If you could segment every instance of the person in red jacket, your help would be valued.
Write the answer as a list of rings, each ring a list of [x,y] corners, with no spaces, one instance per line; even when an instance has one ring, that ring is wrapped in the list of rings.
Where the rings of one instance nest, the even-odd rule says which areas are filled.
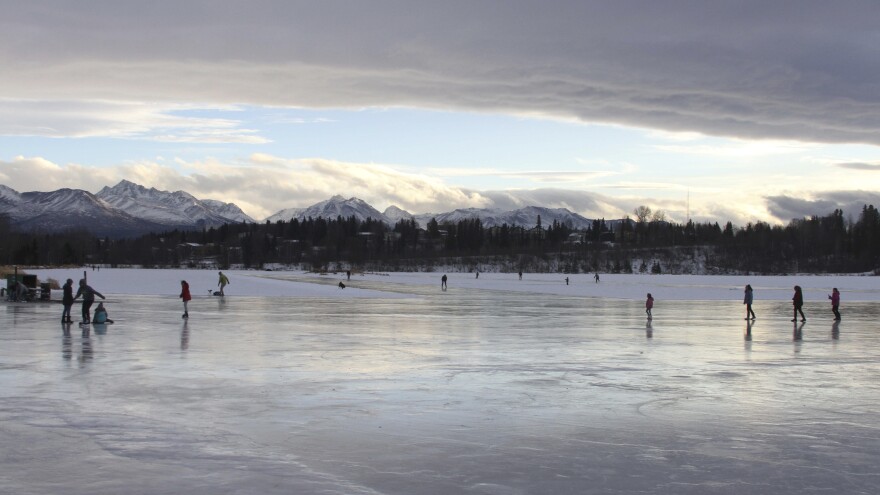
[[[191,299],[191,296],[188,283],[184,279],[181,282],[181,292],[179,297],[183,300],[184,309],[184,313],[181,317],[185,319],[188,318],[188,303]]]
[[[654,299],[650,293],[647,294],[646,305],[645,303],[647,317],[649,320],[652,319],[652,310],[654,303]]]

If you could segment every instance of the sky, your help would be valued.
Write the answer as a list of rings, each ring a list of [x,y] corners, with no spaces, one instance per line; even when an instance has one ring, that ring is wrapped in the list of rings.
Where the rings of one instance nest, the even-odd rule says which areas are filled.
[[[233,202],[258,221],[282,209],[308,206],[336,195],[361,198],[380,210],[395,205],[413,213],[436,213],[467,207],[516,208],[531,205],[566,208],[590,218],[620,218],[644,204],[676,221],[783,222],[840,208],[855,220],[864,204],[880,204],[880,6],[874,1],[519,1],[207,1],[179,0],[175,2],[0,0],[0,183],[21,192],[76,188],[94,192],[125,179],[164,191],[184,190],[200,198]]]

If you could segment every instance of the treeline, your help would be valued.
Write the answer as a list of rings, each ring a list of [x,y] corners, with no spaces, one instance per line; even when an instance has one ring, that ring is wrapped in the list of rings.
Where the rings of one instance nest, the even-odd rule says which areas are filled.
[[[708,262],[719,272],[787,273],[792,272],[865,272],[880,268],[880,212],[867,204],[856,221],[847,221],[839,209],[826,216],[794,220],[785,226],[759,222],[739,227],[708,222],[679,224],[644,215],[612,223],[598,220],[585,232],[557,222],[528,228],[505,225],[487,228],[477,218],[442,224],[433,219],[424,227],[411,220],[402,220],[392,227],[375,220],[359,221],[353,217],[330,219],[319,218],[260,224],[229,224],[200,231],[172,231],[125,239],[98,238],[82,230],[43,234],[14,231],[6,219],[0,218],[0,264],[21,265],[122,265],[261,268],[269,264],[306,265],[318,270],[331,266],[383,266],[392,269],[402,266],[430,266],[432,262],[452,258],[519,259],[554,257],[567,260],[566,271],[630,271],[636,252],[643,265],[652,252],[667,252],[672,248],[700,247],[711,253]],[[662,271],[656,263],[648,268],[654,273]]]

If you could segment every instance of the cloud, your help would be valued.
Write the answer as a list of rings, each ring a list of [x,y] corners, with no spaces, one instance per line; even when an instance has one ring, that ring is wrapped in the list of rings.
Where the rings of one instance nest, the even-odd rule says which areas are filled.
[[[834,166],[841,168],[857,170],[876,171],[880,171],[880,163],[872,163],[852,162],[847,163],[838,163]]]
[[[794,4],[749,0],[729,3],[677,1],[649,2],[559,1],[549,8],[544,3],[525,0],[422,2],[323,2],[268,0],[251,3],[185,1],[168,10],[161,3],[90,0],[73,3],[34,1],[6,4],[0,24],[0,94],[19,100],[42,102],[53,109],[74,101],[101,109],[102,101],[171,104],[239,104],[317,108],[412,107],[484,111],[620,124],[678,133],[696,133],[744,138],[880,144],[880,64],[876,56],[876,20],[864,2],[805,1]],[[15,112],[0,114],[0,132],[56,132],[67,135],[96,132],[138,133],[160,138],[168,135],[149,132],[155,124],[126,126],[124,120],[91,115],[82,124],[58,111],[44,111],[18,124]],[[170,116],[162,109],[144,119]],[[247,142],[248,132],[231,133]]]
[[[185,116],[181,113],[200,109],[189,105],[97,100],[31,100],[0,98],[0,135],[85,138],[92,137],[122,137],[132,139],[147,139],[166,142],[263,144],[270,141],[258,135],[256,130],[242,128],[240,122],[230,119]]]
[[[434,177],[402,172],[392,165],[345,162],[314,158],[304,159],[288,159],[265,154],[254,154],[249,159],[231,162],[212,159],[196,161],[172,160],[129,162],[109,167],[91,167],[78,164],[57,164],[40,157],[17,157],[10,161],[0,161],[0,182],[19,191],[49,191],[67,187],[96,192],[105,186],[111,186],[124,179],[149,187],[171,191],[184,190],[199,198],[233,202],[258,221],[282,209],[309,206],[337,194],[361,198],[381,210],[393,204],[412,213],[438,213],[466,207],[512,209],[535,205],[556,208],[565,208],[589,218],[622,218],[640,204],[663,210],[671,220],[683,222],[689,217],[697,221],[731,221],[738,226],[758,220],[785,223],[791,219],[814,215],[826,215],[838,208],[855,219],[865,204],[880,205],[880,193],[872,191],[840,191],[785,193],[765,196],[765,205],[720,193],[691,197],[690,205],[683,197],[672,199],[643,195],[636,186],[625,196],[611,196],[589,191],[558,188],[491,190],[476,190],[447,184]]]
[[[880,193],[872,191],[828,191],[826,192],[815,192],[806,197],[799,197],[788,195],[769,196],[765,198],[770,213],[777,219],[784,222],[794,219],[815,216],[823,216],[831,213],[836,209],[841,209],[846,217],[857,219],[864,206],[869,204],[880,205]]]

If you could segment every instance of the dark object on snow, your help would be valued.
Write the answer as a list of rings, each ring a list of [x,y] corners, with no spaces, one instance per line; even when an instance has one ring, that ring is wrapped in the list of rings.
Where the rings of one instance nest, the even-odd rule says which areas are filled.
[[[338,285],[338,286],[340,289],[344,289],[346,287],[344,283],[340,281]]]

